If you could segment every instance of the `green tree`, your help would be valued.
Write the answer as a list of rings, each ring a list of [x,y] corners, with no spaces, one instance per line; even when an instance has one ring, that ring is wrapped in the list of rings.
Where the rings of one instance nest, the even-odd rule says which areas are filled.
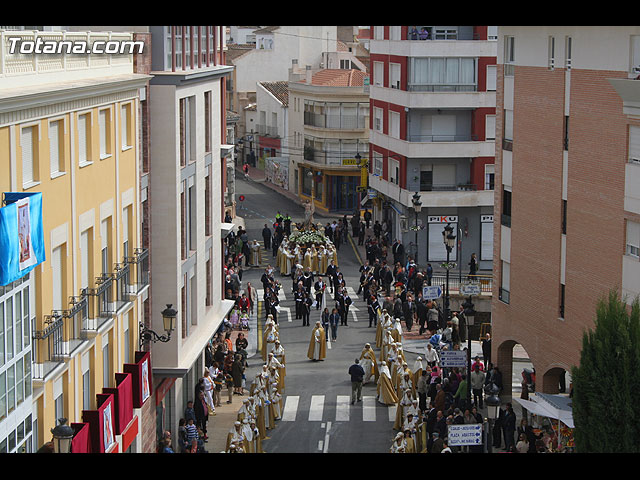
[[[637,395],[640,390],[640,305],[637,297],[632,305],[630,313],[627,304],[619,298],[618,291],[612,290],[607,298],[602,298],[598,303],[594,330],[590,329],[583,334],[583,343],[580,361],[580,365],[572,369],[573,396],[572,403],[575,428],[574,437],[577,451],[581,453],[632,453],[640,452],[640,411],[636,402]]]

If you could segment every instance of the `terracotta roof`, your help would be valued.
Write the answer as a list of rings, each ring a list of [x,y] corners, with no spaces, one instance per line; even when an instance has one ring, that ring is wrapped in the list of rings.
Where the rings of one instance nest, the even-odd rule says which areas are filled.
[[[273,82],[259,82],[263,87],[271,93],[281,102],[283,106],[287,107],[288,105],[289,92],[288,91],[288,81],[275,81]]]
[[[352,70],[340,69],[324,69],[319,71],[312,76],[312,85],[325,86],[363,86],[366,73],[359,70],[351,69]]]
[[[337,43],[337,51],[348,51],[348,47],[346,43],[342,41],[339,40],[335,43]]]
[[[255,45],[231,44],[227,44],[227,50],[225,53],[225,58],[230,61],[232,61],[237,58],[249,52],[250,51],[255,50]]]

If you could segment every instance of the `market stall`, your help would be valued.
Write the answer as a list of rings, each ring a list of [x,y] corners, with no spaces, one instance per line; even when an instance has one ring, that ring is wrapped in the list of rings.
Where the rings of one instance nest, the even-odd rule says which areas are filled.
[[[529,413],[532,417],[531,422],[534,431],[537,435],[542,434],[544,444],[546,451],[553,452],[572,452],[574,447],[573,434],[574,425],[572,411],[571,398],[565,395],[560,395],[546,394],[537,392],[536,394],[532,395],[530,400],[515,398]]]

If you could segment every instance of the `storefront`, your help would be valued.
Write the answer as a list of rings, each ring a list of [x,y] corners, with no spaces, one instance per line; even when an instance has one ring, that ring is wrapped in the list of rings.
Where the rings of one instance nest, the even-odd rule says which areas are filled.
[[[352,166],[314,165],[299,162],[298,166],[299,172],[298,176],[299,186],[298,190],[300,199],[304,201],[313,198],[316,209],[328,213],[345,213],[350,214],[360,208],[360,200],[363,194],[357,191],[361,181],[360,168]]]

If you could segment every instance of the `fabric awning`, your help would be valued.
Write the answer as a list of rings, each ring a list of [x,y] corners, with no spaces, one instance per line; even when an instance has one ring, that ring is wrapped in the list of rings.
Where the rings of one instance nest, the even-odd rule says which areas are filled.
[[[234,229],[235,225],[234,223],[227,223],[223,222],[220,224],[221,232],[221,238],[226,238],[229,234]]]
[[[556,409],[550,403],[543,401],[541,402],[514,398],[519,403],[531,413],[541,416],[556,419],[561,421],[570,428],[574,428],[572,413],[568,411]]]

